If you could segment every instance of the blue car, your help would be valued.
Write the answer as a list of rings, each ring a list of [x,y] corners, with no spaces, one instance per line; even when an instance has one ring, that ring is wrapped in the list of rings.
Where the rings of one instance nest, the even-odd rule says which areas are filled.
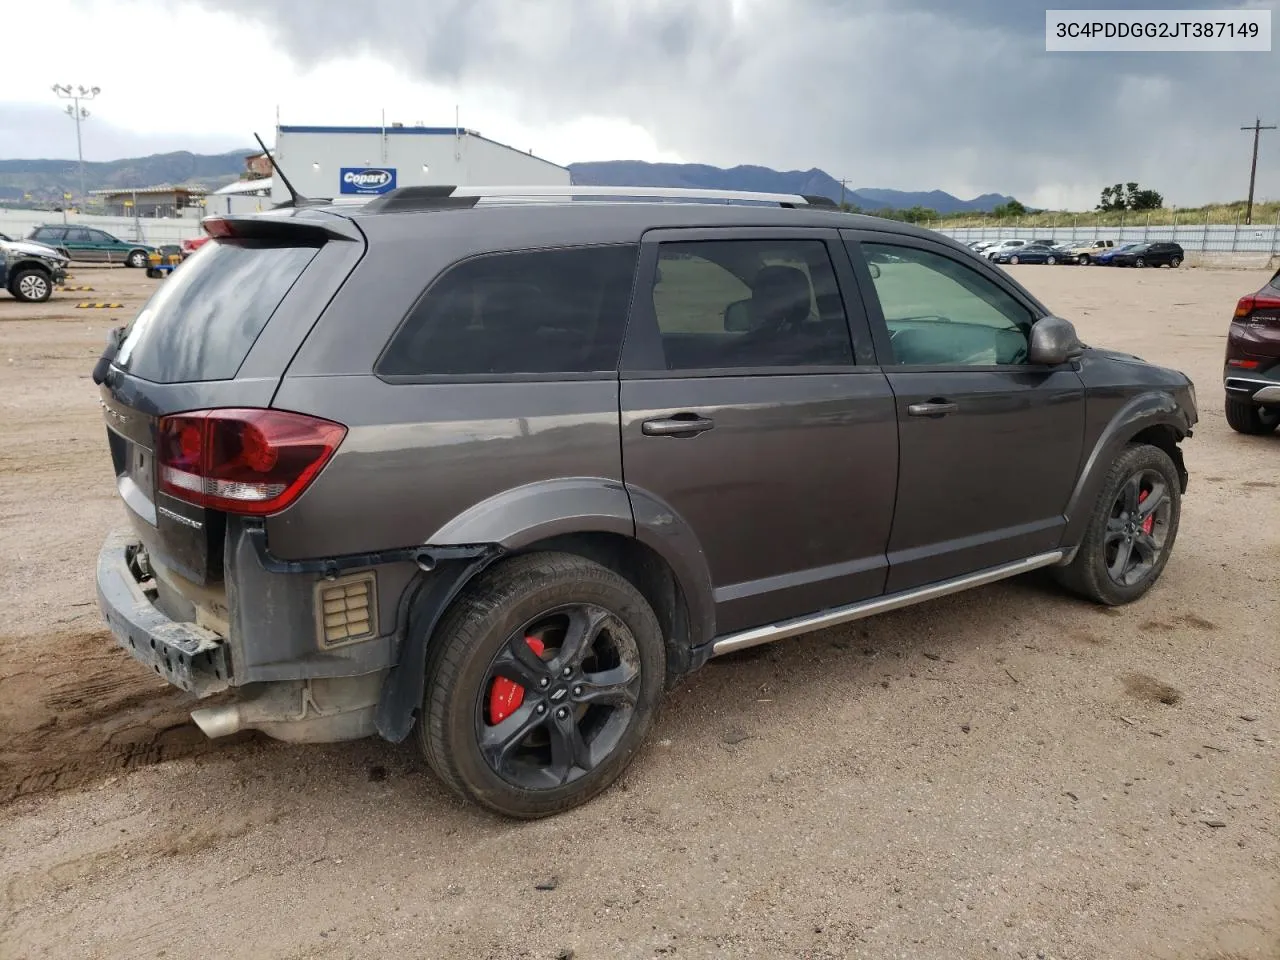
[[[1098,255],[1094,259],[1095,263],[1101,265],[1113,265],[1112,260],[1119,254],[1132,250],[1141,244],[1136,243],[1132,243],[1112,248]]]

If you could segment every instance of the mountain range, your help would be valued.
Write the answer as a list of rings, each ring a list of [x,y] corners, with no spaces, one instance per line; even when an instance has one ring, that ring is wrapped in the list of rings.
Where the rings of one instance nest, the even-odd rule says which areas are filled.
[[[569,164],[574,185],[679,187],[822,195],[870,211],[924,207],[943,214],[961,211],[989,211],[1013,198],[998,194],[987,194],[965,201],[941,190],[911,191],[845,186],[821,169],[779,171],[763,166],[742,165],[726,169],[702,164],[680,164],[619,160]],[[258,151],[249,148],[206,156],[184,151],[104,162],[85,163],[86,189],[139,187],[167,183],[197,183],[212,189],[236,179],[245,170],[245,158]],[[76,161],[56,159],[0,159],[0,202],[22,202],[27,195],[34,202],[59,202],[64,192],[79,192],[79,173]]]

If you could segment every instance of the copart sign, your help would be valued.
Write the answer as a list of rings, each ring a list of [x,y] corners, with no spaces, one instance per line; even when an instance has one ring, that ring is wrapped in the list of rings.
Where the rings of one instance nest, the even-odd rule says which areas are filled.
[[[379,168],[358,167],[354,168],[340,168],[340,193],[345,194],[370,195],[382,194],[396,188],[396,170],[392,168]]]

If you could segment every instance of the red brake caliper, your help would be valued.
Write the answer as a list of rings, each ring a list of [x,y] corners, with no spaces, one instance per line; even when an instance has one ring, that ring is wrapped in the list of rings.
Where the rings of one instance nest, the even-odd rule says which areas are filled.
[[[1153,513],[1144,520],[1141,527],[1144,533],[1150,535],[1154,528],[1155,517]],[[1140,492],[1138,501],[1140,505],[1148,498],[1149,491],[1144,490]]]
[[[522,705],[526,689],[506,677],[497,677],[494,681],[489,695],[488,714],[489,725],[495,725],[503,721]],[[526,636],[525,641],[534,653],[540,657],[544,654],[545,644],[540,638],[533,636]]]

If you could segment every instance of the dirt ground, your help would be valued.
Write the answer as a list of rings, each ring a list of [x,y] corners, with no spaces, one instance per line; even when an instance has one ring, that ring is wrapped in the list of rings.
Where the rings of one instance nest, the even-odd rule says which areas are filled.
[[[1280,437],[1243,438],[1223,421],[1220,363],[1233,302],[1265,281],[1262,271],[1117,269],[1026,266],[1010,268],[1088,339],[1186,370],[1197,382],[1202,420],[1185,453],[1192,477],[1176,548],[1160,584],[1138,604],[1110,611],[1062,595],[1037,575],[712,662],[671,696],[650,745],[615,788],[581,810],[547,821],[515,825],[453,802],[409,745],[288,746],[252,736],[210,743],[186,720],[190,704],[112,646],[94,605],[94,560],[103,535],[121,519],[90,370],[109,327],[128,319],[155,284],[136,271],[78,268],[73,283],[96,287],[33,306],[0,297],[0,603],[0,957],[542,958],[593,957],[1140,958],[1194,960],[1280,957]],[[79,297],[124,303],[121,310],[73,310]]]

